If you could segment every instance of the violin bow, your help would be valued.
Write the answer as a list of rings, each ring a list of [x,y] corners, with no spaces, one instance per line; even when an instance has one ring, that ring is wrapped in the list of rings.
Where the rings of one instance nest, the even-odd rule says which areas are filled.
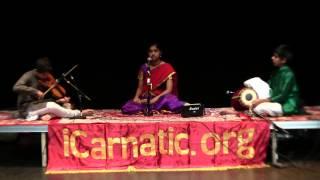
[[[55,80],[57,81],[52,85],[43,93],[43,97],[54,88],[55,88],[55,87],[59,82],[60,84],[61,79],[62,79],[67,76],[77,67],[78,67],[78,63],[77,65],[73,66],[70,70],[65,73],[62,74],[62,77],[61,77]]]

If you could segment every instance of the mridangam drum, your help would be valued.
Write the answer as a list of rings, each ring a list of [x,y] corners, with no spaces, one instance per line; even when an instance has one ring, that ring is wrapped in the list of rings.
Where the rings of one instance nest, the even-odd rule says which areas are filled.
[[[231,105],[235,110],[240,111],[248,110],[252,105],[252,102],[257,99],[258,99],[258,95],[257,95],[256,91],[255,91],[251,88],[244,87],[235,92],[232,97],[231,101]]]

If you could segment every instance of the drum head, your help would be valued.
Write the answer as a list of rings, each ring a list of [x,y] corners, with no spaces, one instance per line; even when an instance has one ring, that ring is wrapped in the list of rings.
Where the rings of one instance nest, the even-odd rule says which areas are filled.
[[[240,95],[240,100],[241,104],[247,107],[249,107],[253,104],[251,103],[258,98],[256,93],[253,89],[249,88],[245,88],[241,90]]]

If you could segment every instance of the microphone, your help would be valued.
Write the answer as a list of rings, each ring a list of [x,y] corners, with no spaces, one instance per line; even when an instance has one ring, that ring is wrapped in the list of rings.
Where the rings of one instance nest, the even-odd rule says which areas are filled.
[[[149,69],[150,67],[150,66],[152,58],[149,56],[147,59],[147,63]],[[148,73],[150,71],[148,68]]]
[[[228,90],[227,89],[226,94],[229,95],[236,93],[235,92]]]

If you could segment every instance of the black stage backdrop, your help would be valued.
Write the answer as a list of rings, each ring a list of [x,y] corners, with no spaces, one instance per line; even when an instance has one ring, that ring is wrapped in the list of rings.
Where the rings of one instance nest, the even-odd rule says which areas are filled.
[[[129,13],[119,18],[117,14],[103,16],[99,14],[89,17],[85,15],[77,16],[41,18],[35,21],[31,18],[19,17],[2,22],[1,39],[1,67],[0,76],[1,80],[0,109],[15,108],[16,96],[12,91],[12,87],[15,82],[26,70],[31,69],[35,59],[41,56],[48,56],[51,60],[57,77],[74,65],[79,64],[78,68],[73,71],[72,75],[80,89],[93,99],[91,103],[84,100],[85,107],[98,108],[120,108],[126,101],[134,96],[137,80],[137,73],[140,65],[146,61],[147,55],[147,46],[149,42],[159,42],[162,46],[165,59],[174,66],[178,74],[179,95],[182,100],[194,103],[199,102],[203,103],[208,107],[217,107],[230,106],[230,96],[226,95],[226,90],[237,90],[245,80],[252,77],[259,76],[266,81],[273,68],[270,59],[273,49],[280,44],[284,43],[290,45],[295,55],[294,61],[291,62],[291,66],[294,70],[301,89],[301,95],[306,105],[313,105],[320,104],[319,71],[317,63],[319,59],[319,29],[316,24],[317,16],[310,15],[312,19],[306,16],[279,15],[266,17],[255,17],[254,13],[243,16],[234,15],[227,17],[222,14],[210,14],[194,15],[192,11],[189,15],[181,15],[177,13],[174,17],[158,18],[146,14],[132,17]],[[76,99],[75,92],[67,85],[70,95]]]

